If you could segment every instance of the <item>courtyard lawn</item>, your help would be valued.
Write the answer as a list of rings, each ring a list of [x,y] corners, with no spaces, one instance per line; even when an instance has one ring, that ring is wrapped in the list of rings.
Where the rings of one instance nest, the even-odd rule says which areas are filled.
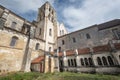
[[[116,75],[110,75],[96,74],[91,74],[77,73],[64,72],[62,73],[44,73],[46,74],[42,73],[34,72],[25,73],[21,72],[16,72],[18,73],[10,73],[5,75],[1,75],[0,77],[0,80],[120,80],[120,75],[114,76]]]

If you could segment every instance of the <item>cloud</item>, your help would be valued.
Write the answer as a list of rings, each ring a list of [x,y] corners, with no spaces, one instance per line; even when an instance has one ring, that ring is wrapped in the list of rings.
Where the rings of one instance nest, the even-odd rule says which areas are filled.
[[[14,11],[21,13],[25,13],[29,11],[37,11],[39,7],[43,5],[46,1],[49,1],[52,5],[54,2],[54,0],[0,0],[0,4],[1,4],[8,8],[13,10]]]
[[[61,22],[65,23],[65,25],[70,32],[87,27],[95,24],[99,24],[110,20],[120,18],[120,0],[88,0],[0,0],[0,4],[13,11],[19,15],[31,21],[34,19],[36,19],[37,15],[38,8],[43,5],[46,1],[49,1],[56,10],[58,19]]]
[[[78,7],[77,6],[76,8],[76,4],[71,5],[67,7],[65,7],[62,13],[64,20],[63,22],[69,26],[74,27],[70,29],[69,27],[69,30],[70,32],[80,29],[96,24],[97,24],[107,21],[118,18],[120,18],[120,0],[103,0],[105,1],[97,0],[84,0],[83,4],[81,4],[82,6],[77,5]],[[75,0],[70,0],[73,1]]]

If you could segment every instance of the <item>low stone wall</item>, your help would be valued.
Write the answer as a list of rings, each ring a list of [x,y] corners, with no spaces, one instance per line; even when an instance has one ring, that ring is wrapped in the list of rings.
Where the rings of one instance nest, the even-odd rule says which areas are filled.
[[[96,68],[96,73],[101,73],[112,74],[116,74],[120,73],[120,67],[98,67],[100,68]]]

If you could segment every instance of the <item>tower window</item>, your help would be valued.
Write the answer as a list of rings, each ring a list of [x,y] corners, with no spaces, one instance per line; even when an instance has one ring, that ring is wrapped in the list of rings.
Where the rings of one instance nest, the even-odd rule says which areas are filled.
[[[52,36],[52,29],[49,29],[49,36]]]
[[[64,30],[62,30],[62,35],[64,35]]]
[[[51,52],[51,47],[49,47],[49,52]]]
[[[63,39],[62,41],[62,45],[66,44],[65,43]]]
[[[61,29],[60,31],[60,37],[61,35]]]
[[[91,39],[90,34],[87,33],[86,36],[87,39],[90,39],[90,37]]]
[[[74,37],[73,40],[74,44],[76,41],[76,39]]]
[[[61,47],[57,48],[59,49],[59,52],[61,52]]]
[[[16,45],[18,38],[19,37],[13,36],[10,43],[10,46],[13,47]]]
[[[41,27],[39,30],[39,35],[41,35]]]
[[[12,22],[11,27],[11,28],[15,28],[17,24],[16,22]]]
[[[38,43],[37,42],[35,49],[35,50],[39,50],[39,48],[40,44]]]

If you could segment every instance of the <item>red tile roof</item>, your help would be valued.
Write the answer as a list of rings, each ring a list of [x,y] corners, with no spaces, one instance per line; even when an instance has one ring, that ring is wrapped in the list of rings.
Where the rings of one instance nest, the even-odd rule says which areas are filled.
[[[44,60],[44,56],[39,56],[39,57],[33,60],[32,59],[32,64],[40,63],[40,62]]]
[[[58,54],[59,57],[62,57],[63,55],[62,51],[61,53],[60,51]]]
[[[84,48],[82,49],[78,49],[78,54],[85,54],[90,53],[90,49],[88,48]]]
[[[120,43],[116,43],[114,44],[116,49],[120,49]]]
[[[75,54],[74,50],[67,50],[66,52],[66,56],[68,56],[75,55]]]
[[[93,48],[93,52],[95,53],[96,52],[101,52],[110,51],[111,49],[109,45],[101,45],[103,46],[98,46]]]

